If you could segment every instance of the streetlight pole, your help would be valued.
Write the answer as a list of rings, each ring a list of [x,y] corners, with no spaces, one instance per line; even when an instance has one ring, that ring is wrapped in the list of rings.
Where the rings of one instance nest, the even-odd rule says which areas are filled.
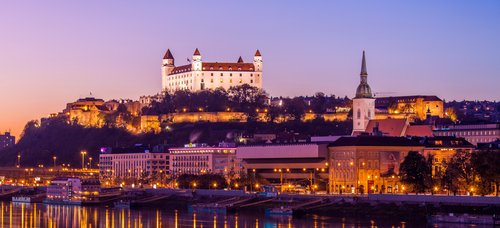
[[[89,168],[92,169],[92,157],[89,157]]]
[[[82,170],[83,170],[85,166],[85,162],[84,158],[87,152],[85,151],[81,151],[82,159]]]
[[[53,166],[55,169],[56,165],[56,161],[57,157],[55,156],[53,156]]]
[[[17,161],[17,166],[19,169],[20,165],[20,161],[21,157],[20,152],[17,157],[18,163]]]

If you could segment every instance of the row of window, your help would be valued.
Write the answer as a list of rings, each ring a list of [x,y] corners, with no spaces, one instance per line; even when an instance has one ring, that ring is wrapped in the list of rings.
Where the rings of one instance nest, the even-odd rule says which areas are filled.
[[[497,132],[498,131],[488,130],[484,130],[480,131],[460,131],[456,132],[450,131],[441,132],[437,132],[437,135],[442,136],[464,136],[483,135],[498,135]]]

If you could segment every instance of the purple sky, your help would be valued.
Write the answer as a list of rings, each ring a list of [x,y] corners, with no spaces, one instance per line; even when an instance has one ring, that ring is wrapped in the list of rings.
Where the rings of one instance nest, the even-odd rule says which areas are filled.
[[[448,100],[477,99],[500,100],[499,84],[500,78],[500,1],[306,1],[249,1],[236,3],[232,1],[180,1],[168,4],[163,1],[60,1],[3,1],[0,12],[0,131],[11,129],[17,136],[26,122],[62,110],[67,103],[92,93],[99,98],[137,98],[141,95],[156,94],[160,89],[160,63],[166,48],[171,48],[177,64],[184,64],[195,48],[199,48],[205,61],[236,61],[241,54],[245,61],[249,61],[257,48],[261,50],[264,61],[264,87],[272,96],[310,95],[317,91],[352,97],[359,80],[361,53],[363,49],[367,52],[368,79],[373,91],[393,95],[434,94]]]

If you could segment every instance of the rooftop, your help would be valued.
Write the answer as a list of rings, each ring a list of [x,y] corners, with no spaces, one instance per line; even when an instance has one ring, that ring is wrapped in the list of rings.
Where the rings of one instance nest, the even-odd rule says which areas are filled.
[[[334,142],[329,144],[329,147],[352,146],[406,146],[410,147],[415,146],[423,146],[417,142],[411,140],[404,137],[398,137],[376,136],[358,136],[356,137],[342,137],[338,139],[338,140]]]

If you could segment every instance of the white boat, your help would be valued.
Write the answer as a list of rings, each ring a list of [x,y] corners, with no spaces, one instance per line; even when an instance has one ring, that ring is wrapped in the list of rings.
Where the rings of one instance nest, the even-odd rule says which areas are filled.
[[[12,202],[19,203],[30,203],[32,202],[32,198],[28,196],[13,196],[12,198]]]

